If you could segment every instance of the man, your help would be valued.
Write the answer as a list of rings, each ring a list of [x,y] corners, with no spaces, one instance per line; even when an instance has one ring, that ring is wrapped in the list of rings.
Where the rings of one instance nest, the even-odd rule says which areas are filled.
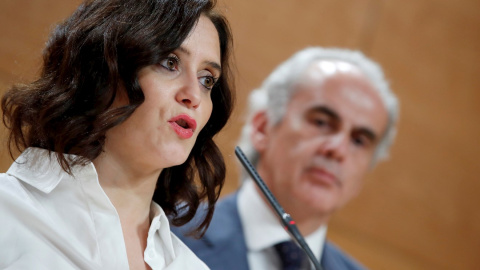
[[[327,223],[334,212],[344,205],[359,193],[366,173],[380,160],[386,157],[396,131],[395,127],[398,116],[397,100],[384,78],[381,68],[359,52],[338,49],[308,48],[299,52],[278,67],[250,97],[251,117],[243,131],[240,145],[283,208],[291,215],[314,254],[320,261],[324,269],[362,269],[361,265],[326,240]],[[252,181],[245,176],[240,190],[219,201],[208,231],[200,240],[183,237],[188,228],[173,229],[191,249],[212,269],[248,269],[255,270],[278,269],[309,269],[308,261],[300,250],[289,242],[290,238],[281,225],[267,202]],[[297,266],[286,266],[290,263],[298,263]],[[283,254],[282,250],[288,250],[290,254]]]

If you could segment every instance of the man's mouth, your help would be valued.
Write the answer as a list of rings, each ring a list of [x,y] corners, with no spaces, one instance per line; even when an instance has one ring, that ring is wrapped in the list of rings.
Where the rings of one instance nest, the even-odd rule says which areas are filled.
[[[327,170],[323,168],[312,168],[311,171],[314,175],[316,175],[317,180],[318,180],[321,182],[337,185],[341,185],[341,182],[336,175]]]

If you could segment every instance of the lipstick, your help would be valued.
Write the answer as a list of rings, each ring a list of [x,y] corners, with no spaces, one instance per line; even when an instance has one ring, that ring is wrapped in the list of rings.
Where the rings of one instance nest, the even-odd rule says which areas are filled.
[[[191,117],[186,114],[181,114],[179,115],[174,117],[169,120],[168,121],[168,122],[179,137],[183,139],[187,139],[192,137],[197,125],[195,120]]]

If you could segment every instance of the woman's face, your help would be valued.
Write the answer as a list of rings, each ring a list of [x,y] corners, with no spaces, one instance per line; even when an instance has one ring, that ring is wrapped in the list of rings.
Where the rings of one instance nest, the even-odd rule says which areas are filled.
[[[211,89],[221,73],[221,63],[219,39],[215,26],[206,16],[201,16],[198,22],[180,47],[156,65],[148,66],[139,71],[138,80],[146,99],[124,123],[107,131],[105,149],[107,155],[112,155],[117,159],[127,163],[131,167],[146,173],[184,163],[191,151],[198,135],[207,122],[212,112]],[[115,103],[125,104],[126,100]]]

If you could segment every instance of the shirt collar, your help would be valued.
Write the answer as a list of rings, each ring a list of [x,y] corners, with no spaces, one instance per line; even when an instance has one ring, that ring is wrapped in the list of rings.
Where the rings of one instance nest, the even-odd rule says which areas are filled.
[[[290,236],[284,229],[278,218],[260,196],[256,189],[252,180],[246,180],[243,184],[239,191],[238,203],[239,213],[244,232],[247,249],[254,251],[258,251],[272,246],[277,243],[284,241],[291,240]],[[306,242],[312,250],[315,255],[319,258],[322,253],[323,248],[326,237],[327,226],[325,225],[320,227],[315,231],[306,237]]]
[[[179,260],[188,265],[189,260],[182,247],[178,240],[171,234],[169,222],[163,209],[156,203],[152,201],[150,215],[153,216],[147,238],[147,246],[144,253],[145,262],[153,269],[191,269],[185,265],[181,266]]]
[[[154,240],[156,236],[160,237],[157,239],[162,239],[162,243],[163,253],[169,254],[172,259],[176,257],[175,252],[172,241],[164,241],[167,239],[171,239],[170,232],[170,228],[168,219],[164,211],[157,203],[152,201],[150,211],[150,215],[153,217],[151,223],[148,235],[147,241],[147,250],[151,249],[155,250],[159,248],[154,244]],[[153,245],[148,245],[149,243]]]
[[[30,147],[25,150],[16,160],[8,170],[7,174],[11,175],[45,193],[50,193],[63,180],[67,178],[74,178],[65,172],[58,161],[56,154],[45,149]],[[72,175],[79,176],[80,173],[96,173],[96,172],[92,163],[89,163],[84,166],[74,166],[72,169]],[[74,155],[64,154],[68,160],[77,157]]]

